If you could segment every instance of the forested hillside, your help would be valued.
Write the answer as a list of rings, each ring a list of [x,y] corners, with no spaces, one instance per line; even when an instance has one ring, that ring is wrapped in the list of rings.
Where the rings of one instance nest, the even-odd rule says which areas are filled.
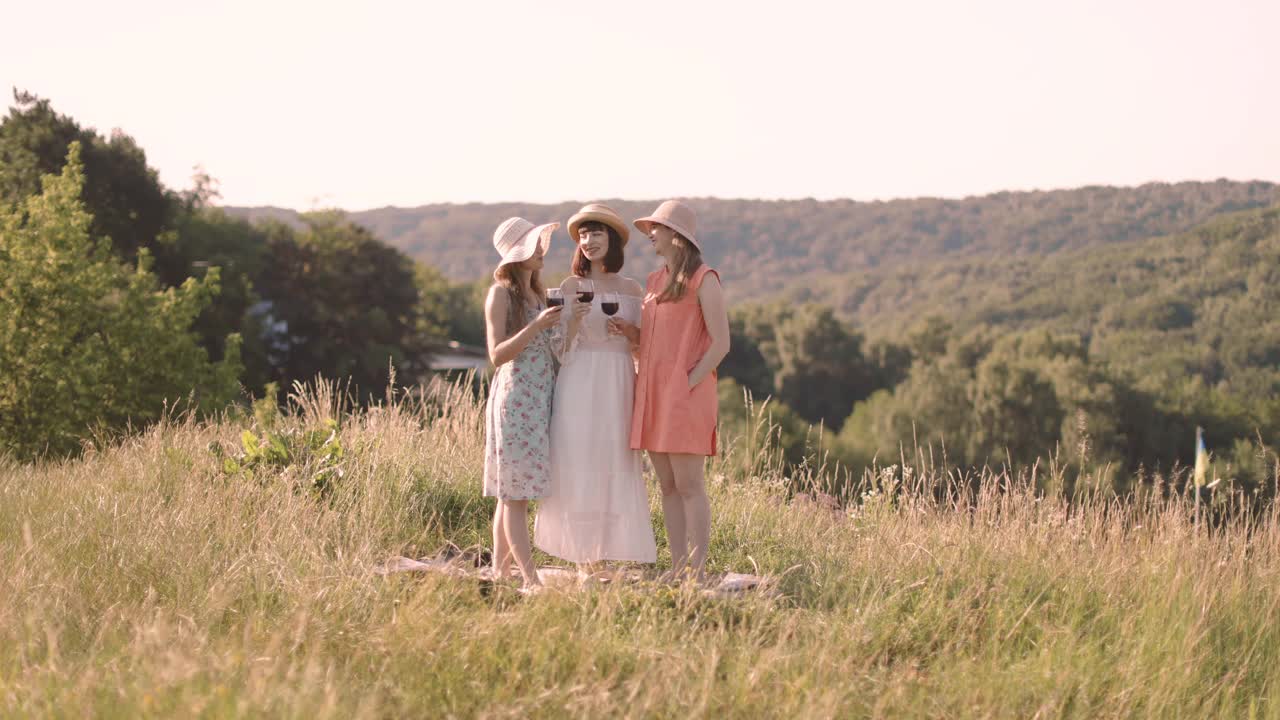
[[[763,299],[779,291],[832,278],[845,291],[818,300],[859,315],[864,297],[889,279],[885,271],[906,268],[916,272],[941,259],[963,258],[971,263],[973,282],[984,284],[981,266],[993,258],[1020,257],[1030,261],[1059,252],[1130,242],[1189,230],[1218,214],[1280,203],[1280,186],[1263,182],[1155,183],[1133,188],[1096,187],[1044,192],[1004,193],[958,200],[911,199],[883,202],[690,199],[698,214],[700,234],[708,259],[724,272],[731,297],[738,302]],[[520,215],[536,221],[566,221],[581,203],[571,202],[556,205],[508,204],[429,205],[415,208],[387,208],[349,213],[349,218],[415,259],[434,265],[455,282],[485,277],[493,263],[492,229],[507,216]],[[232,215],[249,219],[297,220],[297,212],[270,208],[227,208]],[[567,268],[571,245],[563,231],[553,242],[547,265],[552,269]],[[616,200],[607,200],[627,219],[650,213],[657,203]],[[631,246],[632,273],[643,275],[655,262],[644,246]],[[868,278],[850,282],[848,273],[862,274]]]

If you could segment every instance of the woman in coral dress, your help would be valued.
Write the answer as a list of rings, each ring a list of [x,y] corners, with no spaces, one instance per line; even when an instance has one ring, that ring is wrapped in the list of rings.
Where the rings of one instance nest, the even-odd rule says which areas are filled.
[[[679,201],[666,201],[651,215],[635,221],[636,227],[649,236],[654,250],[664,261],[664,267],[648,276],[639,329],[624,321],[611,322],[612,329],[638,344],[638,369],[630,438],[631,448],[647,450],[661,486],[665,523],[671,552],[673,575],[688,573],[702,581],[710,535],[710,507],[705,488],[704,474],[705,458],[716,453],[717,394],[715,369],[729,351],[729,324],[718,273],[704,264],[693,210]]]

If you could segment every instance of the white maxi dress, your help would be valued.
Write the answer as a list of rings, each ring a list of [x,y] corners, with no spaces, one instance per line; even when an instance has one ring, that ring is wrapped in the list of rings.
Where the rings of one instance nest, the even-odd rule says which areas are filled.
[[[547,498],[540,503],[535,521],[534,541],[537,547],[552,555],[574,563],[588,563],[606,560],[656,563],[656,549],[639,451],[631,450],[629,441],[636,371],[626,337],[608,334],[601,296],[598,292],[571,345],[562,355],[553,398],[550,431],[551,486]],[[617,316],[638,326],[641,315],[641,299],[620,295]],[[567,308],[552,344],[558,346],[566,330],[571,308]]]

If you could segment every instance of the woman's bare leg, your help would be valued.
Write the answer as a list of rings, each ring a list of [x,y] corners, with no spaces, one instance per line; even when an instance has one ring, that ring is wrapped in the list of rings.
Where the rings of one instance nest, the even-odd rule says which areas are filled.
[[[659,481],[661,492],[665,526],[672,558],[672,578],[683,571],[688,560],[687,530],[685,505],[677,489],[676,481],[669,455],[665,453],[648,452],[649,457]]]
[[[511,554],[503,523],[504,513],[504,504],[503,500],[498,500],[493,521],[493,539],[492,570],[494,578],[505,578],[510,575],[511,567]]]
[[[677,496],[682,502],[687,541],[689,545],[688,569],[699,582],[705,580],[705,565],[709,544],[711,519],[709,501],[706,493],[704,475],[705,457],[701,455],[672,453],[667,456],[674,478]]]
[[[521,571],[525,587],[538,586],[542,584],[532,560],[532,556],[527,517],[528,500],[506,500],[503,512],[503,527],[510,551]]]

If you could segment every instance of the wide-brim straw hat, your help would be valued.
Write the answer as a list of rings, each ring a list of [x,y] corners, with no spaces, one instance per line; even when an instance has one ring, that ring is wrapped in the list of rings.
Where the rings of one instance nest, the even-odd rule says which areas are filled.
[[[552,234],[561,225],[557,221],[536,226],[531,222],[521,217],[511,217],[501,223],[495,231],[493,238],[494,247],[501,257],[498,268],[509,264],[522,262],[533,256],[536,249],[540,244],[544,255],[548,249]],[[494,272],[496,278],[497,268]]]
[[[569,219],[567,227],[570,238],[574,243],[578,243],[578,229],[584,223],[593,221],[602,223],[618,232],[624,247],[629,239],[629,229],[620,215],[609,206],[599,203],[592,203],[584,206]]]
[[[692,208],[677,200],[669,200],[660,204],[658,208],[649,216],[635,220],[634,224],[639,230],[647,235],[653,224],[658,224],[668,227],[689,241],[701,252],[702,248],[696,236],[697,230],[696,215]]]

